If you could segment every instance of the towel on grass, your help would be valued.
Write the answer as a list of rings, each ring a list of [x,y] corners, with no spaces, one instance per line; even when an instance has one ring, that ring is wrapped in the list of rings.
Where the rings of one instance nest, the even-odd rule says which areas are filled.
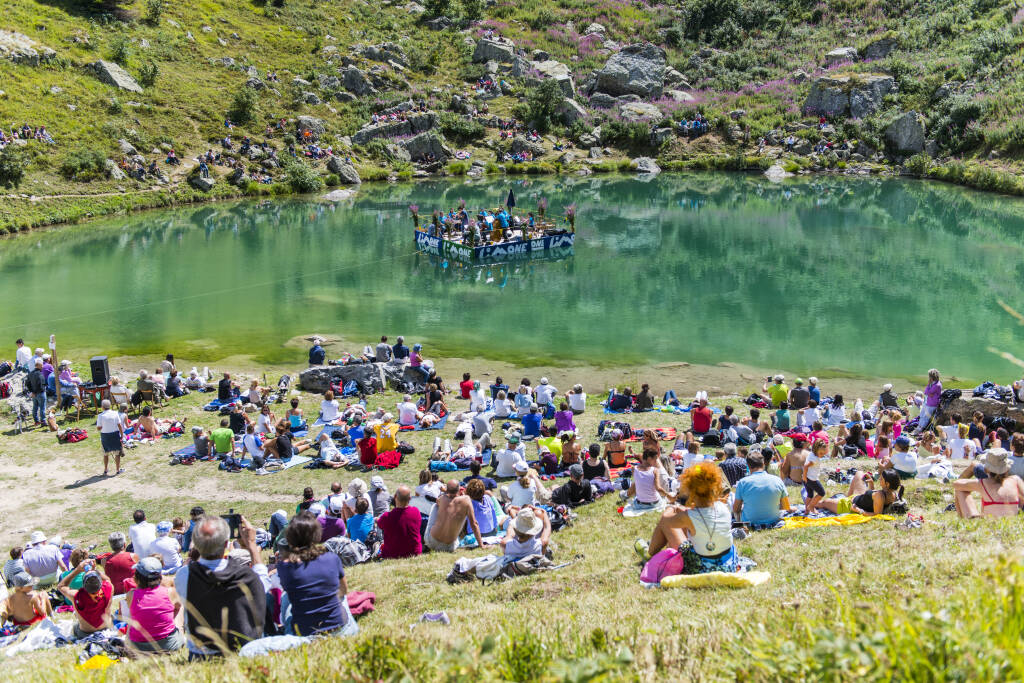
[[[661,579],[660,586],[667,588],[696,588],[719,587],[742,588],[760,585],[770,581],[771,573],[760,571],[738,572],[721,572],[717,571],[705,573],[686,575],[675,575]]]

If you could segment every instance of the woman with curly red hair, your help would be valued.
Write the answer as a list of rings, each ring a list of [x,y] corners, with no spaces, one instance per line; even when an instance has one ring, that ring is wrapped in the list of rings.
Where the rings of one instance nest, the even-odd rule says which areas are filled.
[[[689,574],[713,571],[736,571],[736,559],[732,535],[732,515],[727,505],[722,499],[725,488],[725,479],[720,469],[712,463],[697,463],[684,471],[680,478],[680,493],[686,496],[686,505],[673,505],[664,511],[655,529],[647,548],[643,548],[643,541],[638,541],[637,550],[649,557],[666,547],[682,547],[685,558],[685,573]]]

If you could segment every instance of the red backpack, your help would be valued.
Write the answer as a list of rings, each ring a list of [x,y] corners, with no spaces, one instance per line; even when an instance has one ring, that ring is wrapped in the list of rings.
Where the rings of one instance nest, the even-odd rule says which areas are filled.
[[[385,451],[377,455],[374,467],[381,469],[392,469],[398,467],[401,463],[402,455],[397,451]]]
[[[0,399],[4,399],[9,398],[12,394],[12,388],[10,382],[4,381],[0,383]]]

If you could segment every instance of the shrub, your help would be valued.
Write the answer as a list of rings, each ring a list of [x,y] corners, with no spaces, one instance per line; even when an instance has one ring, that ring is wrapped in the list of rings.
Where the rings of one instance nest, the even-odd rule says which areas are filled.
[[[918,177],[923,177],[927,176],[931,166],[931,157],[923,152],[913,156],[905,162],[903,168],[906,173]]]
[[[424,6],[426,10],[426,14],[431,17],[436,17],[444,15],[450,15],[453,6],[452,4],[452,0],[425,0]]]
[[[618,121],[610,121],[601,126],[601,137],[603,143],[626,147],[641,147],[648,146],[650,142],[650,126],[645,122],[634,122],[630,123]]]
[[[966,95],[960,95],[943,100],[935,110],[929,129],[936,132],[936,141],[943,147],[955,153],[970,150],[980,145],[984,140],[984,135],[977,124],[984,114],[984,104]]]
[[[527,20],[528,25],[535,31],[545,29],[555,23],[556,17],[554,13],[548,8],[542,6],[533,13]]]
[[[461,0],[462,12],[463,18],[469,21],[476,21],[482,18],[484,12],[485,4],[484,0]]]
[[[17,188],[23,180],[28,161],[25,152],[20,148],[13,145],[9,145],[0,151],[0,186],[6,189]]]
[[[294,191],[300,193],[310,193],[318,191],[323,188],[323,179],[317,174],[315,170],[300,160],[296,159],[292,159],[287,161],[284,168],[285,172],[285,179],[289,187]]]
[[[149,61],[140,68],[140,75],[139,80],[141,85],[148,87],[154,85],[155,82],[160,73],[159,67],[155,62]]]
[[[117,35],[111,43],[109,56],[111,60],[123,66],[126,66],[131,54],[129,39],[123,35]]]
[[[243,86],[238,89],[233,97],[230,109],[228,111],[228,116],[233,122],[242,124],[247,123],[255,119],[258,113],[258,96],[255,90],[245,86]]]
[[[466,174],[469,168],[469,163],[461,161],[449,163],[447,167],[447,174],[453,176],[461,176]]]
[[[554,119],[564,99],[564,95],[558,82],[552,79],[546,79],[527,93],[528,118],[540,132],[547,132],[550,128]]]
[[[467,119],[450,112],[444,112],[440,118],[440,127],[442,132],[445,137],[460,142],[465,142],[482,138],[485,134],[485,129],[483,125],[474,120]]]
[[[165,6],[164,0],[147,0],[145,18],[148,23],[154,25],[158,24]]]
[[[87,182],[100,178],[105,178],[107,174],[106,164],[107,160],[104,154],[98,150],[83,146],[80,146],[68,152],[61,164],[60,171],[65,178],[83,182]]]
[[[341,184],[340,179],[338,175],[333,173],[329,173],[325,179],[325,185],[328,187],[335,187]]]

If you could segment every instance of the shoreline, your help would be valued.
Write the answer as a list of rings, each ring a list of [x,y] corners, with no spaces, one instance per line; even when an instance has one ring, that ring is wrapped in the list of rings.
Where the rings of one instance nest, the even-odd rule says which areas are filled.
[[[412,181],[405,179],[367,180],[356,186],[326,186],[316,194],[294,192],[281,184],[260,187],[261,192],[249,193],[245,189],[222,183],[209,193],[199,191],[185,184],[163,190],[144,190],[131,192],[98,194],[94,196],[67,196],[6,198],[7,203],[22,202],[37,208],[38,216],[28,218],[29,223],[0,222],[0,238],[71,225],[80,225],[99,219],[130,215],[149,210],[166,209],[231,200],[305,198],[327,201],[324,193],[348,188],[356,192],[364,185],[393,184]],[[839,176],[862,177],[889,176],[898,178],[936,181],[981,192],[990,192],[1007,196],[1024,196],[1024,176],[996,170],[975,162],[934,163],[930,158],[925,165],[912,168],[876,166],[853,168],[800,168],[794,176]],[[784,165],[795,163],[791,159],[748,156],[740,152],[736,154],[710,154],[662,162],[662,173],[669,174],[698,171],[746,174],[754,172],[761,174],[772,164]],[[499,177],[575,175],[580,169],[589,169],[592,175],[610,175],[622,172],[615,163],[608,167],[604,165],[562,167],[541,161],[515,166],[499,165],[500,173],[485,174],[479,178]],[[466,179],[466,174],[451,174],[446,171],[416,180]]]

